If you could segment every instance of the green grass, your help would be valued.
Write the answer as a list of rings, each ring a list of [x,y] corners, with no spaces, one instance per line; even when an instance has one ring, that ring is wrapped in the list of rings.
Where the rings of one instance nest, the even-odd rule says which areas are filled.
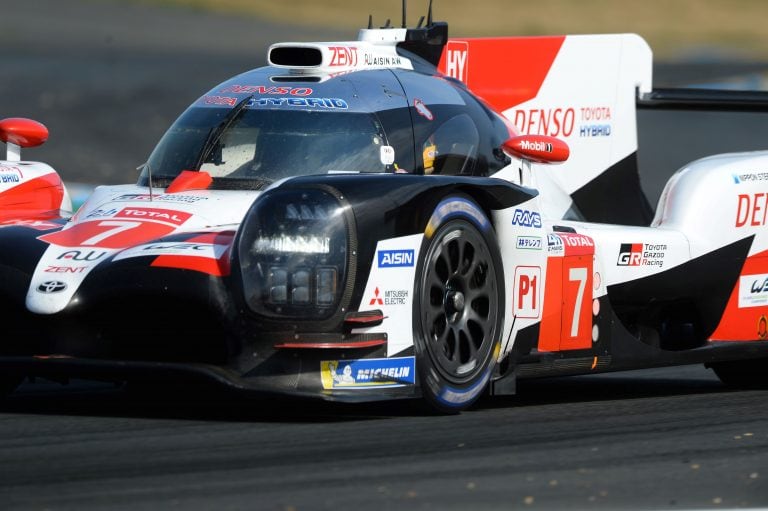
[[[699,47],[716,47],[750,58],[768,58],[768,1],[762,0],[477,0],[434,0],[435,19],[448,21],[452,36],[488,36],[634,32],[643,36],[659,56],[674,57]],[[222,12],[241,13],[298,25],[322,25],[349,31],[349,39],[355,39],[357,30],[367,22],[368,14],[373,14],[376,25],[383,25],[387,18],[392,18],[393,24],[400,25],[400,0],[294,0],[290,3],[260,0],[131,0],[158,4],[183,6]],[[426,11],[428,0],[411,0],[408,4],[409,24],[413,25]]]

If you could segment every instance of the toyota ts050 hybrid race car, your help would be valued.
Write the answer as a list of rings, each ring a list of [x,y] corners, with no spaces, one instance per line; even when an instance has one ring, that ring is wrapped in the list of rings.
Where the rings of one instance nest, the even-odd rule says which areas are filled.
[[[240,389],[350,401],[422,397],[442,412],[469,407],[482,393],[513,394],[517,378],[583,374],[653,366],[706,363],[728,384],[764,383],[768,377],[768,152],[718,155],[691,163],[669,179],[654,214],[641,190],[637,167],[636,108],[656,104],[717,103],[715,94],[652,90],[650,49],[638,35],[612,35],[448,40],[446,24],[429,20],[423,27],[362,29],[356,42],[282,43],[269,47],[267,66],[235,76],[199,98],[173,124],[150,155],[136,184],[99,187],[74,215],[62,181],[48,164],[21,161],[20,150],[45,142],[47,129],[32,120],[13,118],[0,121],[0,137],[7,145],[7,160],[0,162],[0,315],[0,374],[8,390],[26,376],[160,381],[199,375]]]

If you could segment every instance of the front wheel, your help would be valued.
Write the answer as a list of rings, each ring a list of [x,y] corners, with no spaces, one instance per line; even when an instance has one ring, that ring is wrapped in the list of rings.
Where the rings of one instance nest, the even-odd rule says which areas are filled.
[[[490,223],[486,222],[478,226],[476,221],[462,218],[455,218],[445,221],[425,242],[426,246],[419,264],[414,316],[416,333],[416,356],[423,397],[440,412],[455,413],[470,406],[480,395],[488,382],[500,349],[504,303],[504,284],[499,250]],[[477,209],[476,214],[485,217],[473,203],[463,201]]]

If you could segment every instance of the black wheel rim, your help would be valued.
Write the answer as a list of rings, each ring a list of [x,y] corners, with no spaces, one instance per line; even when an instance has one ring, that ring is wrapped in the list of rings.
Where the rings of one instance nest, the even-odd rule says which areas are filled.
[[[498,289],[494,265],[486,241],[474,227],[464,221],[457,221],[447,225],[445,229],[438,232],[426,255],[421,294],[421,315],[426,347],[434,366],[446,380],[456,383],[463,383],[471,380],[484,369],[493,346],[497,320]]]

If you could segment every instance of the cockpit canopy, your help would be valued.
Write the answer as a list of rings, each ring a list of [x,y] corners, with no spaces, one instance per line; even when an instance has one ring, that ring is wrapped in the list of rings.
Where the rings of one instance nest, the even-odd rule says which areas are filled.
[[[506,128],[496,116],[455,83],[416,71],[385,69],[358,71],[334,77],[281,76],[279,69],[261,68],[239,76],[217,87],[199,99],[179,117],[158,143],[144,167],[138,185],[148,186],[150,171],[154,186],[167,187],[183,170],[204,171],[213,176],[213,188],[260,189],[280,179],[306,175],[344,173],[395,173],[487,175],[505,164],[504,157],[497,149],[508,136]]]
[[[341,172],[387,172],[387,166],[381,159],[382,147],[387,146],[387,139],[382,127],[374,115],[363,113],[322,113],[311,111],[298,111],[246,109],[223,130],[207,150],[202,154],[208,134],[225,119],[228,111],[223,109],[191,108],[180,117],[163,138],[149,159],[154,178],[173,178],[180,170],[191,169],[206,171],[215,179],[275,181],[284,178],[302,175]]]

